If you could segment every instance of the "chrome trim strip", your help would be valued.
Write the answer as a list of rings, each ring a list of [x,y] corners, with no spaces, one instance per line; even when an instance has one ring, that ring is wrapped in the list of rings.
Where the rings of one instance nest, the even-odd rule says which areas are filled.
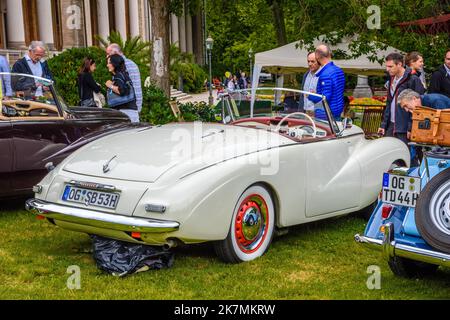
[[[385,225],[385,234],[383,240],[376,239],[356,234],[355,239],[356,243],[364,244],[371,248],[382,250],[384,258],[388,260],[390,258],[396,256],[427,263],[450,267],[450,254],[443,253],[441,252],[414,247],[397,243],[394,238],[394,224],[390,223]]]
[[[96,190],[110,192],[121,192],[117,188],[111,185],[107,185],[83,181],[79,181],[72,180],[67,184],[75,187],[93,190]]]
[[[158,233],[176,231],[179,227],[179,223],[174,221],[169,221],[131,217],[113,214],[104,213],[96,211],[61,205],[56,204],[36,199],[28,199],[25,205],[26,210],[34,214],[43,216],[47,218],[75,223],[81,225],[103,228],[127,232]]]
[[[18,73],[10,72],[0,72],[0,76],[6,75],[13,76],[19,76],[23,77],[32,78],[37,80],[44,81],[49,83],[49,85],[53,85],[54,83],[54,81],[50,79],[45,78],[36,76],[31,74]]]

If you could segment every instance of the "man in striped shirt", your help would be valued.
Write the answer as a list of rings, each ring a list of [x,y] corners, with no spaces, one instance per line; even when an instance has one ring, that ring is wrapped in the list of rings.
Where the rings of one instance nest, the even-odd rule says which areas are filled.
[[[112,43],[106,48],[106,52],[107,56],[115,54],[119,54],[123,57],[125,61],[125,65],[132,82],[136,97],[136,104],[138,108],[139,115],[142,109],[143,99],[141,83],[141,78],[139,69],[135,62],[125,57],[120,46],[116,43]]]

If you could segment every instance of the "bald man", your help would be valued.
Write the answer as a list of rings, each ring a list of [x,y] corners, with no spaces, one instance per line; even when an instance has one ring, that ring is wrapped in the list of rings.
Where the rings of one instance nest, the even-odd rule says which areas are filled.
[[[344,108],[344,100],[345,78],[343,70],[334,64],[332,60],[332,52],[328,45],[322,44],[317,47],[315,51],[316,59],[321,68],[316,74],[318,78],[317,89],[316,93],[325,96],[329,105],[331,111],[335,120],[340,121],[342,112]],[[320,119],[327,119],[325,112],[322,108],[316,108],[315,113],[316,117]],[[308,99],[316,104],[320,102],[321,98],[309,95]]]

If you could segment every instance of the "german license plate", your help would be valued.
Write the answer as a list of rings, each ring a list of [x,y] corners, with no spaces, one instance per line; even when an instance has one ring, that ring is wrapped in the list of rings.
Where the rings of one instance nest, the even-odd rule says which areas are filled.
[[[66,185],[62,198],[63,201],[65,201],[85,204],[87,206],[94,206],[112,209],[116,209],[119,199],[119,194],[115,193],[105,192],[87,189]]]
[[[415,207],[418,198],[420,193],[421,187],[421,179],[417,177],[403,176],[388,173],[384,173],[383,177],[382,200],[383,202],[398,205],[411,207]]]

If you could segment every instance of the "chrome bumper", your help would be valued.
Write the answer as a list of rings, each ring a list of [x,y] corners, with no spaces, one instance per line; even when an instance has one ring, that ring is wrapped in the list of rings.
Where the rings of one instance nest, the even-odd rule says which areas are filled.
[[[26,210],[38,215],[51,219],[65,221],[83,225],[126,232],[157,233],[169,232],[178,230],[179,226],[179,222],[152,219],[138,218],[98,212],[96,211],[61,205],[48,202],[36,199],[28,199],[25,205]]]
[[[355,241],[357,242],[382,251],[384,258],[388,260],[392,257],[396,256],[427,263],[450,267],[450,255],[440,252],[418,248],[397,243],[394,238],[394,224],[389,223],[383,226],[385,227],[383,240],[362,236],[358,234],[355,235]]]

